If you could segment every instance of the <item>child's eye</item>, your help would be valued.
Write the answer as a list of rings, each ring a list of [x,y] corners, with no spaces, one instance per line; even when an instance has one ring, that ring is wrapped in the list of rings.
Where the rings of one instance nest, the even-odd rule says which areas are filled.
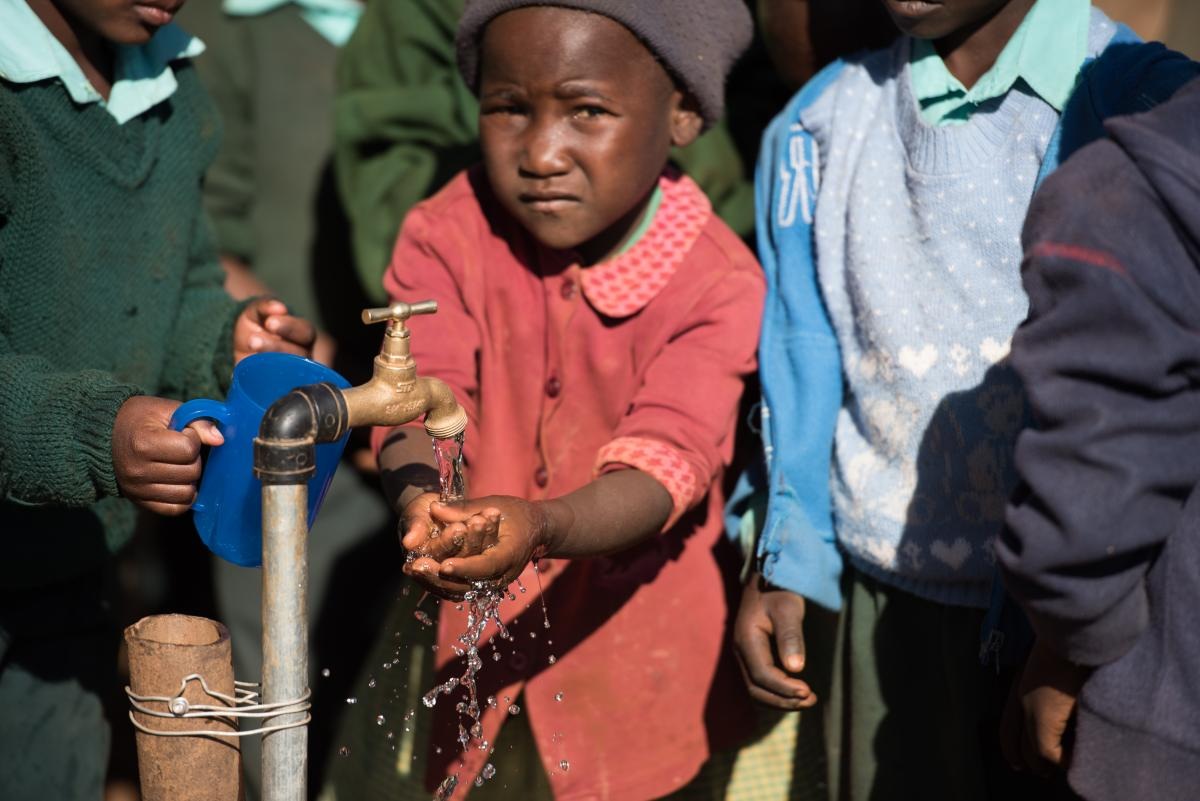
[[[593,105],[578,106],[574,111],[574,117],[589,119],[607,115],[610,113],[607,110],[601,107]]]

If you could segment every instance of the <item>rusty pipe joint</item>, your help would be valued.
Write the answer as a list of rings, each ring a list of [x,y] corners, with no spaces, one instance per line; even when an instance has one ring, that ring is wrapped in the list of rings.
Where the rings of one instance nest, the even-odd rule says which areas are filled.
[[[328,383],[321,383],[295,389],[274,403],[264,415],[254,442],[255,474],[264,484],[303,484],[315,474],[315,444],[335,442],[349,430],[349,417],[342,389]]]

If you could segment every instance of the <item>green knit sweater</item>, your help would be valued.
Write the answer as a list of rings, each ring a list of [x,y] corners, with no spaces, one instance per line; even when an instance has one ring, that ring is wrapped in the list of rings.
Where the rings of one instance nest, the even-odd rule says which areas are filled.
[[[201,209],[201,178],[217,149],[220,133],[217,118],[189,64],[173,64],[180,86],[170,99],[121,126],[98,104],[76,106],[56,80],[22,85],[0,81],[0,482],[1,588],[32,587],[68,579],[95,568],[131,537],[135,508],[118,495],[111,458],[111,432],[118,407],[133,394],[151,394],[172,397],[223,396],[231,374],[232,329],[238,307],[222,290],[222,276]]]

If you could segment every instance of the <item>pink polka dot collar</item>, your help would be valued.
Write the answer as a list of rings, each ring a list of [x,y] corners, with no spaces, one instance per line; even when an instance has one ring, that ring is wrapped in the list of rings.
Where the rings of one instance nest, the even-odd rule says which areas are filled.
[[[614,318],[628,317],[640,311],[665,287],[689,253],[712,214],[712,207],[706,195],[690,178],[670,169],[659,178],[662,201],[649,229],[630,250],[611,260],[583,269],[581,281],[584,294],[595,309],[606,316]]]

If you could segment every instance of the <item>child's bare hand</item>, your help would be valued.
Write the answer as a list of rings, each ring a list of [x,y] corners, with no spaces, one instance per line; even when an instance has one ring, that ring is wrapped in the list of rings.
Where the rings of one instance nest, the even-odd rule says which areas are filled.
[[[425,493],[411,502],[405,510],[402,522],[402,544],[412,557],[403,570],[432,592],[445,597],[457,598],[470,588],[470,580],[440,577],[442,562],[450,557],[475,555],[492,546],[498,539],[501,514],[498,508],[490,507],[474,512],[459,504],[451,505],[440,503],[435,493]]]
[[[282,352],[307,357],[311,355],[317,331],[309,321],[289,315],[286,305],[277,299],[265,298],[250,303],[238,318],[235,327],[233,339],[235,362],[257,352]]]
[[[770,587],[756,574],[747,582],[735,623],[734,634],[735,651],[751,696],[761,703],[785,710],[801,709],[813,706],[818,700],[810,685],[795,676],[803,671],[806,657],[803,624],[805,613],[805,598],[789,591]]]
[[[115,476],[122,494],[144,508],[163,515],[177,515],[185,513],[195,500],[196,488],[201,475],[200,453],[202,445],[219,446],[225,441],[218,429],[208,421],[197,421],[180,433],[169,428],[171,415],[180,404],[176,401],[146,396],[136,396],[127,400],[119,409],[114,423],[111,448]]]
[[[457,504],[440,506],[433,509],[434,519],[468,524],[463,543],[455,552],[440,560],[439,577],[444,580],[464,582],[493,581],[506,586],[516,579],[533,558],[544,551],[548,543],[548,521],[540,504],[509,496],[493,496]],[[478,519],[481,515],[486,522],[480,525]]]
[[[1049,648],[1042,640],[1038,640],[1031,651],[1019,681],[1012,689],[1001,722],[1001,746],[1006,759],[1014,769],[1027,769],[1043,777],[1049,777],[1062,770],[1069,755],[1065,749],[1068,732],[1074,718],[1078,695],[1090,672],[1087,668],[1072,664]]]

